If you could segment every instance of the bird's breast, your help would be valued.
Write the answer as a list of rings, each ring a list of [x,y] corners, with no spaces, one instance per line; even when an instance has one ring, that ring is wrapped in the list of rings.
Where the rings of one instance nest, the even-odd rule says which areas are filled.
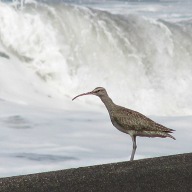
[[[127,129],[125,129],[118,124],[112,117],[111,120],[111,121],[114,127],[115,127],[120,131],[126,133],[127,133],[126,130]]]

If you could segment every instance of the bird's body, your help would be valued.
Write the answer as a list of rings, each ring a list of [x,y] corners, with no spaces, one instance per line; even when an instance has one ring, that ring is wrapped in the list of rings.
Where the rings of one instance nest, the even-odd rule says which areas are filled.
[[[114,104],[110,97],[108,95],[105,89],[101,87],[97,87],[91,92],[86,93],[76,96],[73,100],[78,97],[80,96],[93,94],[94,95],[99,96],[102,101],[105,105],[109,113],[110,118],[113,125],[120,131],[130,135],[132,139],[133,143],[133,149],[131,157],[130,161],[131,160],[133,160],[136,149],[136,138],[137,136],[146,137],[159,137],[163,138],[168,137],[175,139],[172,135],[169,134],[175,130],[167,128],[164,126],[157,123],[140,113],[124,107]]]

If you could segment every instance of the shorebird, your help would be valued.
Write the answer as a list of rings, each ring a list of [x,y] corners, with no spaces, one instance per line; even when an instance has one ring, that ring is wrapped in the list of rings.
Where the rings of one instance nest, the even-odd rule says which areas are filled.
[[[155,122],[149,118],[142,114],[138,112],[115,104],[112,100],[108,95],[106,90],[102,87],[98,87],[93,90],[93,91],[85,93],[78,95],[71,100],[73,100],[77,98],[78,97],[88,95],[94,95],[99,97],[106,107],[108,111],[111,121],[114,127],[115,127],[120,131],[122,132],[130,135],[132,139],[133,145],[130,161],[133,161],[137,146],[136,143],[136,138],[137,136],[146,137],[159,137],[164,138],[169,137],[175,140],[175,138],[171,135],[169,134],[175,131]]]

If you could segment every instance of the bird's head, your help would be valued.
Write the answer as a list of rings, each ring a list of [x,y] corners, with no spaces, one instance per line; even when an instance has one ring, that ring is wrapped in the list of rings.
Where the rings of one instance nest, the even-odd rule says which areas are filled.
[[[93,91],[85,93],[78,95],[71,100],[73,100],[77,98],[78,97],[86,95],[95,95],[99,97],[101,97],[107,95],[107,93],[105,89],[106,88],[100,87],[98,87],[93,90]]]

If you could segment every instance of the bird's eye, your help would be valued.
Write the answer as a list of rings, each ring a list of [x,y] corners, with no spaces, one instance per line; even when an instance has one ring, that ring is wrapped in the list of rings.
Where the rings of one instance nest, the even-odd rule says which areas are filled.
[[[101,90],[97,90],[96,93],[97,93]]]

